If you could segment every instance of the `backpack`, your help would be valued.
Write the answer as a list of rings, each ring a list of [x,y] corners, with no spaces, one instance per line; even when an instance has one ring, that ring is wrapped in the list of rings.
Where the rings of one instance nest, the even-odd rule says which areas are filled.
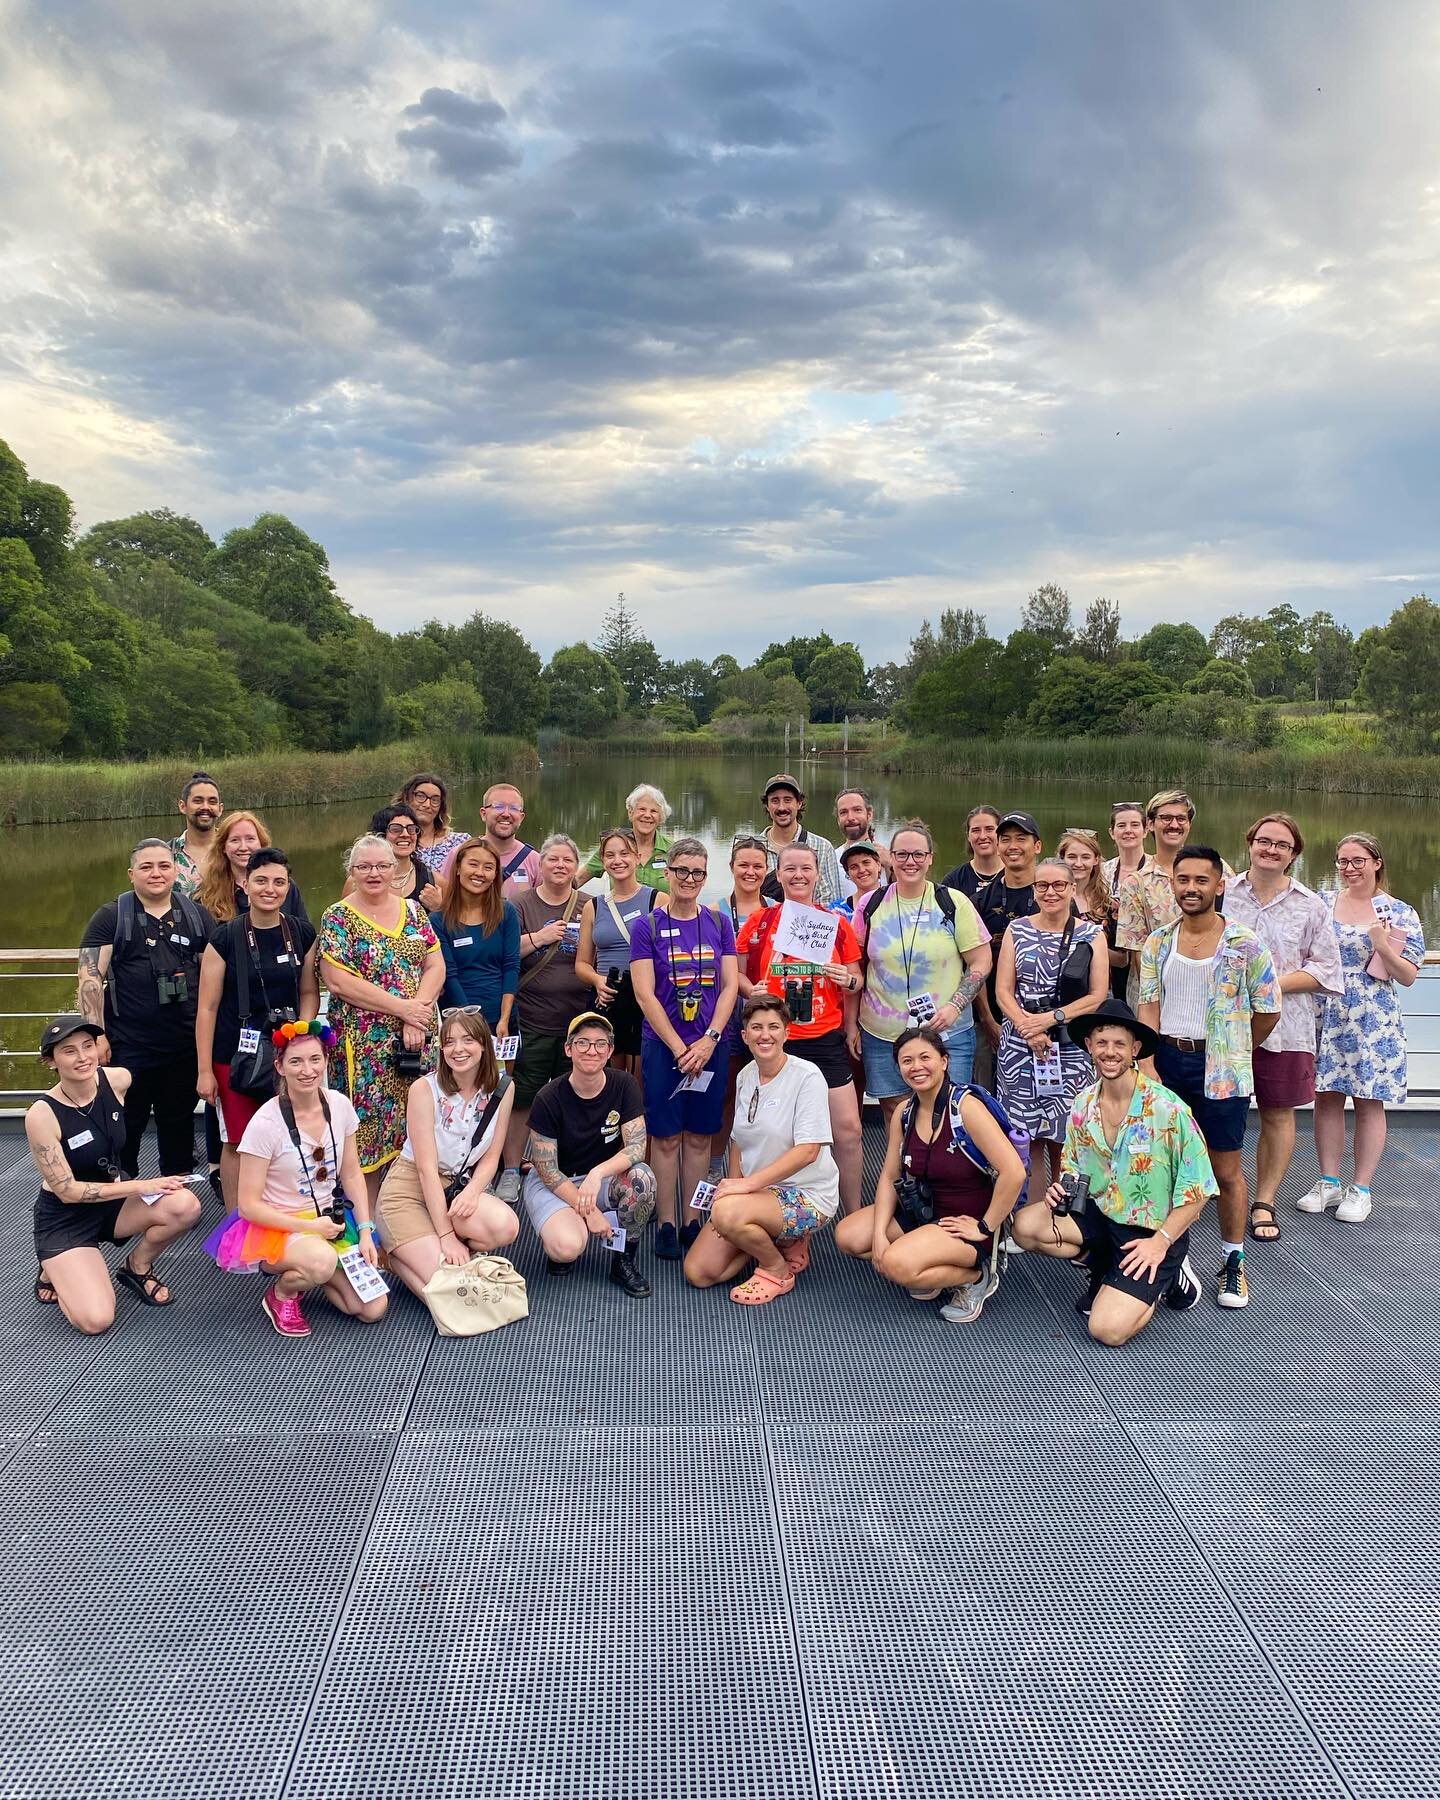
[[[117,919],[112,945],[112,963],[133,948],[135,928],[140,921],[141,908],[137,895],[132,890],[117,896]],[[177,889],[172,892],[171,905],[178,923],[190,938],[194,960],[199,959],[209,940],[204,918],[195,902]]]
[[[868,945],[869,915],[874,906],[894,891],[894,884],[874,890],[870,895],[864,897],[869,903],[862,909],[865,928],[864,935],[860,936],[861,908],[858,898],[854,911],[853,921],[861,946],[861,970],[862,978],[868,973],[869,963]],[[954,895],[950,889],[939,884],[932,884],[937,907],[953,935],[956,917],[956,909]]]
[[[1003,1103],[989,1091],[973,1083],[963,1088],[951,1085],[948,1106],[949,1123],[953,1141],[976,1167],[993,1175],[994,1171],[964,1126],[962,1116],[962,1102],[967,1096],[978,1100],[1004,1132],[1028,1173],[1030,1165],[1031,1141],[1029,1132],[1012,1122]],[[913,1123],[916,1102],[913,1096],[902,1109],[902,1135],[908,1135]]]

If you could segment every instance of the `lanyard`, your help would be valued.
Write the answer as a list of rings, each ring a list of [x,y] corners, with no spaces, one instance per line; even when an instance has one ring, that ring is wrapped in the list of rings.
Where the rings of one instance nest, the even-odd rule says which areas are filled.
[[[919,929],[921,913],[928,910],[928,899],[932,889],[928,882],[921,895],[914,914],[910,940],[907,947],[904,931],[905,922],[900,903],[900,896],[897,882],[895,896],[900,945],[904,970],[907,1001],[911,996],[911,966]]]
[[[324,1211],[335,1215],[335,1196],[339,1193],[343,1212],[344,1198],[340,1185],[339,1161],[331,1113],[322,1091],[319,1096],[321,1109],[329,1135],[332,1160],[334,1165],[331,1203],[323,1209],[317,1196],[296,1121],[293,1106],[287,1096],[279,1100],[280,1112],[298,1159],[306,1191],[318,1217]]]

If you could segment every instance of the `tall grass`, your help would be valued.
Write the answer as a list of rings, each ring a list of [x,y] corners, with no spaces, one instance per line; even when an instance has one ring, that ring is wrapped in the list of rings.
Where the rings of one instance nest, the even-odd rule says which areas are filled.
[[[203,763],[231,804],[263,809],[374,798],[389,794],[418,769],[435,765],[451,779],[482,775],[517,775],[535,770],[539,762],[534,745],[516,738],[447,736],[343,753],[273,751]],[[0,762],[0,824],[20,825],[142,817],[171,812],[181,787],[198,765],[193,759],[111,764]]]
[[[593,757],[599,749],[612,754],[654,755],[707,758],[757,754],[783,754],[786,740],[783,728],[745,724],[739,731],[702,729],[694,733],[621,732],[596,739],[565,736],[541,737],[544,754],[561,761]],[[805,742],[829,753],[841,749],[844,729],[838,725],[806,725]],[[852,725],[849,734],[849,752],[858,755],[878,746],[882,740],[879,728],[871,723],[863,727]],[[799,731],[792,731],[790,742],[791,755],[798,756],[801,748]]]
[[[1260,790],[1401,796],[1422,799],[1440,799],[1440,756],[1395,757],[1355,750],[1313,751],[1283,746],[1248,753],[1189,739],[1132,737],[1110,739],[1042,740],[955,740],[943,743],[897,742],[867,759],[884,772],[923,775],[982,777],[1020,777],[1036,782],[1076,779],[1124,784],[1143,797],[1168,783]]]

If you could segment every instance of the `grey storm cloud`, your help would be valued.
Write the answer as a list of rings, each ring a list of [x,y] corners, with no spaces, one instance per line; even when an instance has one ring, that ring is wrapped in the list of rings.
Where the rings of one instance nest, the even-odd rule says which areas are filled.
[[[428,88],[418,102],[404,108],[405,117],[416,121],[397,132],[397,141],[407,149],[429,153],[436,170],[461,183],[473,183],[519,165],[522,153],[500,131],[507,118],[505,109],[492,99],[470,97],[444,88]]]

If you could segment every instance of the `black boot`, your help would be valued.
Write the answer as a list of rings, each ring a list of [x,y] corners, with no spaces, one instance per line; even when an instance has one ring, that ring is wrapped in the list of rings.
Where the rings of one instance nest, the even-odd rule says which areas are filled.
[[[636,1250],[627,1249],[610,1253],[609,1282],[621,1287],[630,1298],[650,1298],[652,1289],[639,1270],[635,1260]]]

